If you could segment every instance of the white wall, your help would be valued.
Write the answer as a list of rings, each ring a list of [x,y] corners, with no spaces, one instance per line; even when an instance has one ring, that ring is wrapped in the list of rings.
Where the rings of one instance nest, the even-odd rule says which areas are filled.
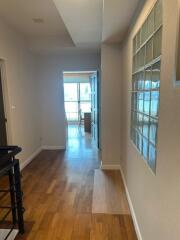
[[[20,146],[24,149],[21,155],[20,154],[21,163],[27,159],[40,145],[39,111],[38,85],[36,75],[36,68],[34,64],[34,58],[32,54],[27,51],[25,44],[22,37],[1,21],[0,22],[0,31],[1,35],[0,40],[0,59],[2,59],[4,63],[3,72],[4,83],[4,87],[6,98],[6,109],[8,121],[9,139],[9,144],[15,144]]]
[[[122,75],[121,68],[121,54],[120,47],[116,45],[110,44],[103,44],[101,50],[101,137],[102,159],[102,167],[111,167],[107,165],[119,165],[120,161],[121,151],[121,73]]]
[[[98,70],[100,67],[100,54],[72,54],[68,53],[57,56],[45,56],[39,57],[38,63],[41,91],[41,111],[42,117],[41,121],[42,125],[42,145],[50,147],[65,147],[66,143],[65,132],[65,128],[66,124],[65,119],[64,103],[63,86],[63,71],[85,71]]]
[[[156,176],[151,172],[147,165],[133,145],[130,139],[130,132],[131,86],[132,60],[132,43],[133,37],[143,22],[147,14],[150,10],[153,4],[154,0],[147,0],[144,8],[131,31],[128,37],[124,42],[122,64],[123,62],[123,116],[123,125],[122,145],[123,155],[121,162],[126,182],[132,201],[140,228],[143,240],[175,240],[180,239],[180,209],[179,205],[180,201],[180,106],[180,88],[174,88],[173,84],[175,52],[177,23],[177,17],[178,7],[177,0],[163,0],[163,36],[162,57],[161,78],[160,101],[160,112],[158,138],[157,169]]]
[[[36,150],[42,146],[53,147],[65,147],[66,142],[65,133],[65,116],[64,107],[63,84],[63,71],[83,71],[100,70],[100,54],[90,53],[73,54],[69,53],[56,56],[50,56],[46,55],[40,56],[35,56],[28,51],[26,44],[23,38],[20,34],[15,32],[6,24],[0,21],[0,30],[1,34],[0,43],[0,61],[2,58],[3,64],[3,71],[5,99],[6,109],[8,121],[8,143],[18,145],[22,147],[24,151],[19,155],[22,165],[23,165]]]

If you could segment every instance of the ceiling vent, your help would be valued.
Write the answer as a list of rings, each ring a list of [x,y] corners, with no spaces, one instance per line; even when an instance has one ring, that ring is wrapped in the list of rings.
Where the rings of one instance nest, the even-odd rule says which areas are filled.
[[[39,24],[44,22],[44,19],[40,18],[34,18],[32,19],[34,23],[38,23]]]

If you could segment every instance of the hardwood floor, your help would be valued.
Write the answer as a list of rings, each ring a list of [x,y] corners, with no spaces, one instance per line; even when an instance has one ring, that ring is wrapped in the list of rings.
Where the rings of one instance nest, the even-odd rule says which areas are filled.
[[[69,139],[67,145],[67,151],[43,151],[22,171],[23,179],[24,205],[26,209],[25,216],[26,235],[22,236],[18,236],[15,240],[103,240],[137,240],[131,216],[128,211],[116,212],[122,214],[116,214],[92,213],[93,190],[95,170],[99,168],[98,152],[95,147],[92,147],[91,141],[89,136],[85,136],[78,128],[71,127],[69,130]],[[127,201],[125,205],[127,209]],[[111,171],[110,175],[114,174]],[[101,198],[102,202],[103,205],[103,198]]]
[[[93,196],[92,209],[92,213],[98,213],[113,214],[126,215],[130,215],[130,210],[128,204],[122,179],[120,173],[120,171],[103,171],[99,169],[96,169],[95,172],[94,181]]]

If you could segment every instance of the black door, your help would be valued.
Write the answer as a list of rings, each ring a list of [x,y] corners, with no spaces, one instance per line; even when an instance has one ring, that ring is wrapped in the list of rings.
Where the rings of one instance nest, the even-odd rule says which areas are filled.
[[[0,146],[6,146],[7,144],[7,140],[6,125],[6,120],[4,108],[3,94],[2,81],[1,72],[1,68],[0,70]]]

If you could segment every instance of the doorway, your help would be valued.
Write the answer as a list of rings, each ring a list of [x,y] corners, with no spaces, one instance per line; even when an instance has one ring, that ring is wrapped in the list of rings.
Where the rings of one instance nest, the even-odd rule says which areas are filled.
[[[80,72],[63,72],[64,86],[64,102],[66,118],[67,123],[68,127],[68,134],[71,132],[70,129],[75,128],[82,132],[83,130],[83,136],[89,135],[97,147],[99,146],[99,126],[98,122],[99,108],[98,109],[99,103],[98,84],[97,71],[88,71],[84,72]]]
[[[5,116],[4,98],[3,91],[2,74],[2,70],[0,65],[0,146],[6,146],[7,144],[7,137],[6,124],[7,120]]]

